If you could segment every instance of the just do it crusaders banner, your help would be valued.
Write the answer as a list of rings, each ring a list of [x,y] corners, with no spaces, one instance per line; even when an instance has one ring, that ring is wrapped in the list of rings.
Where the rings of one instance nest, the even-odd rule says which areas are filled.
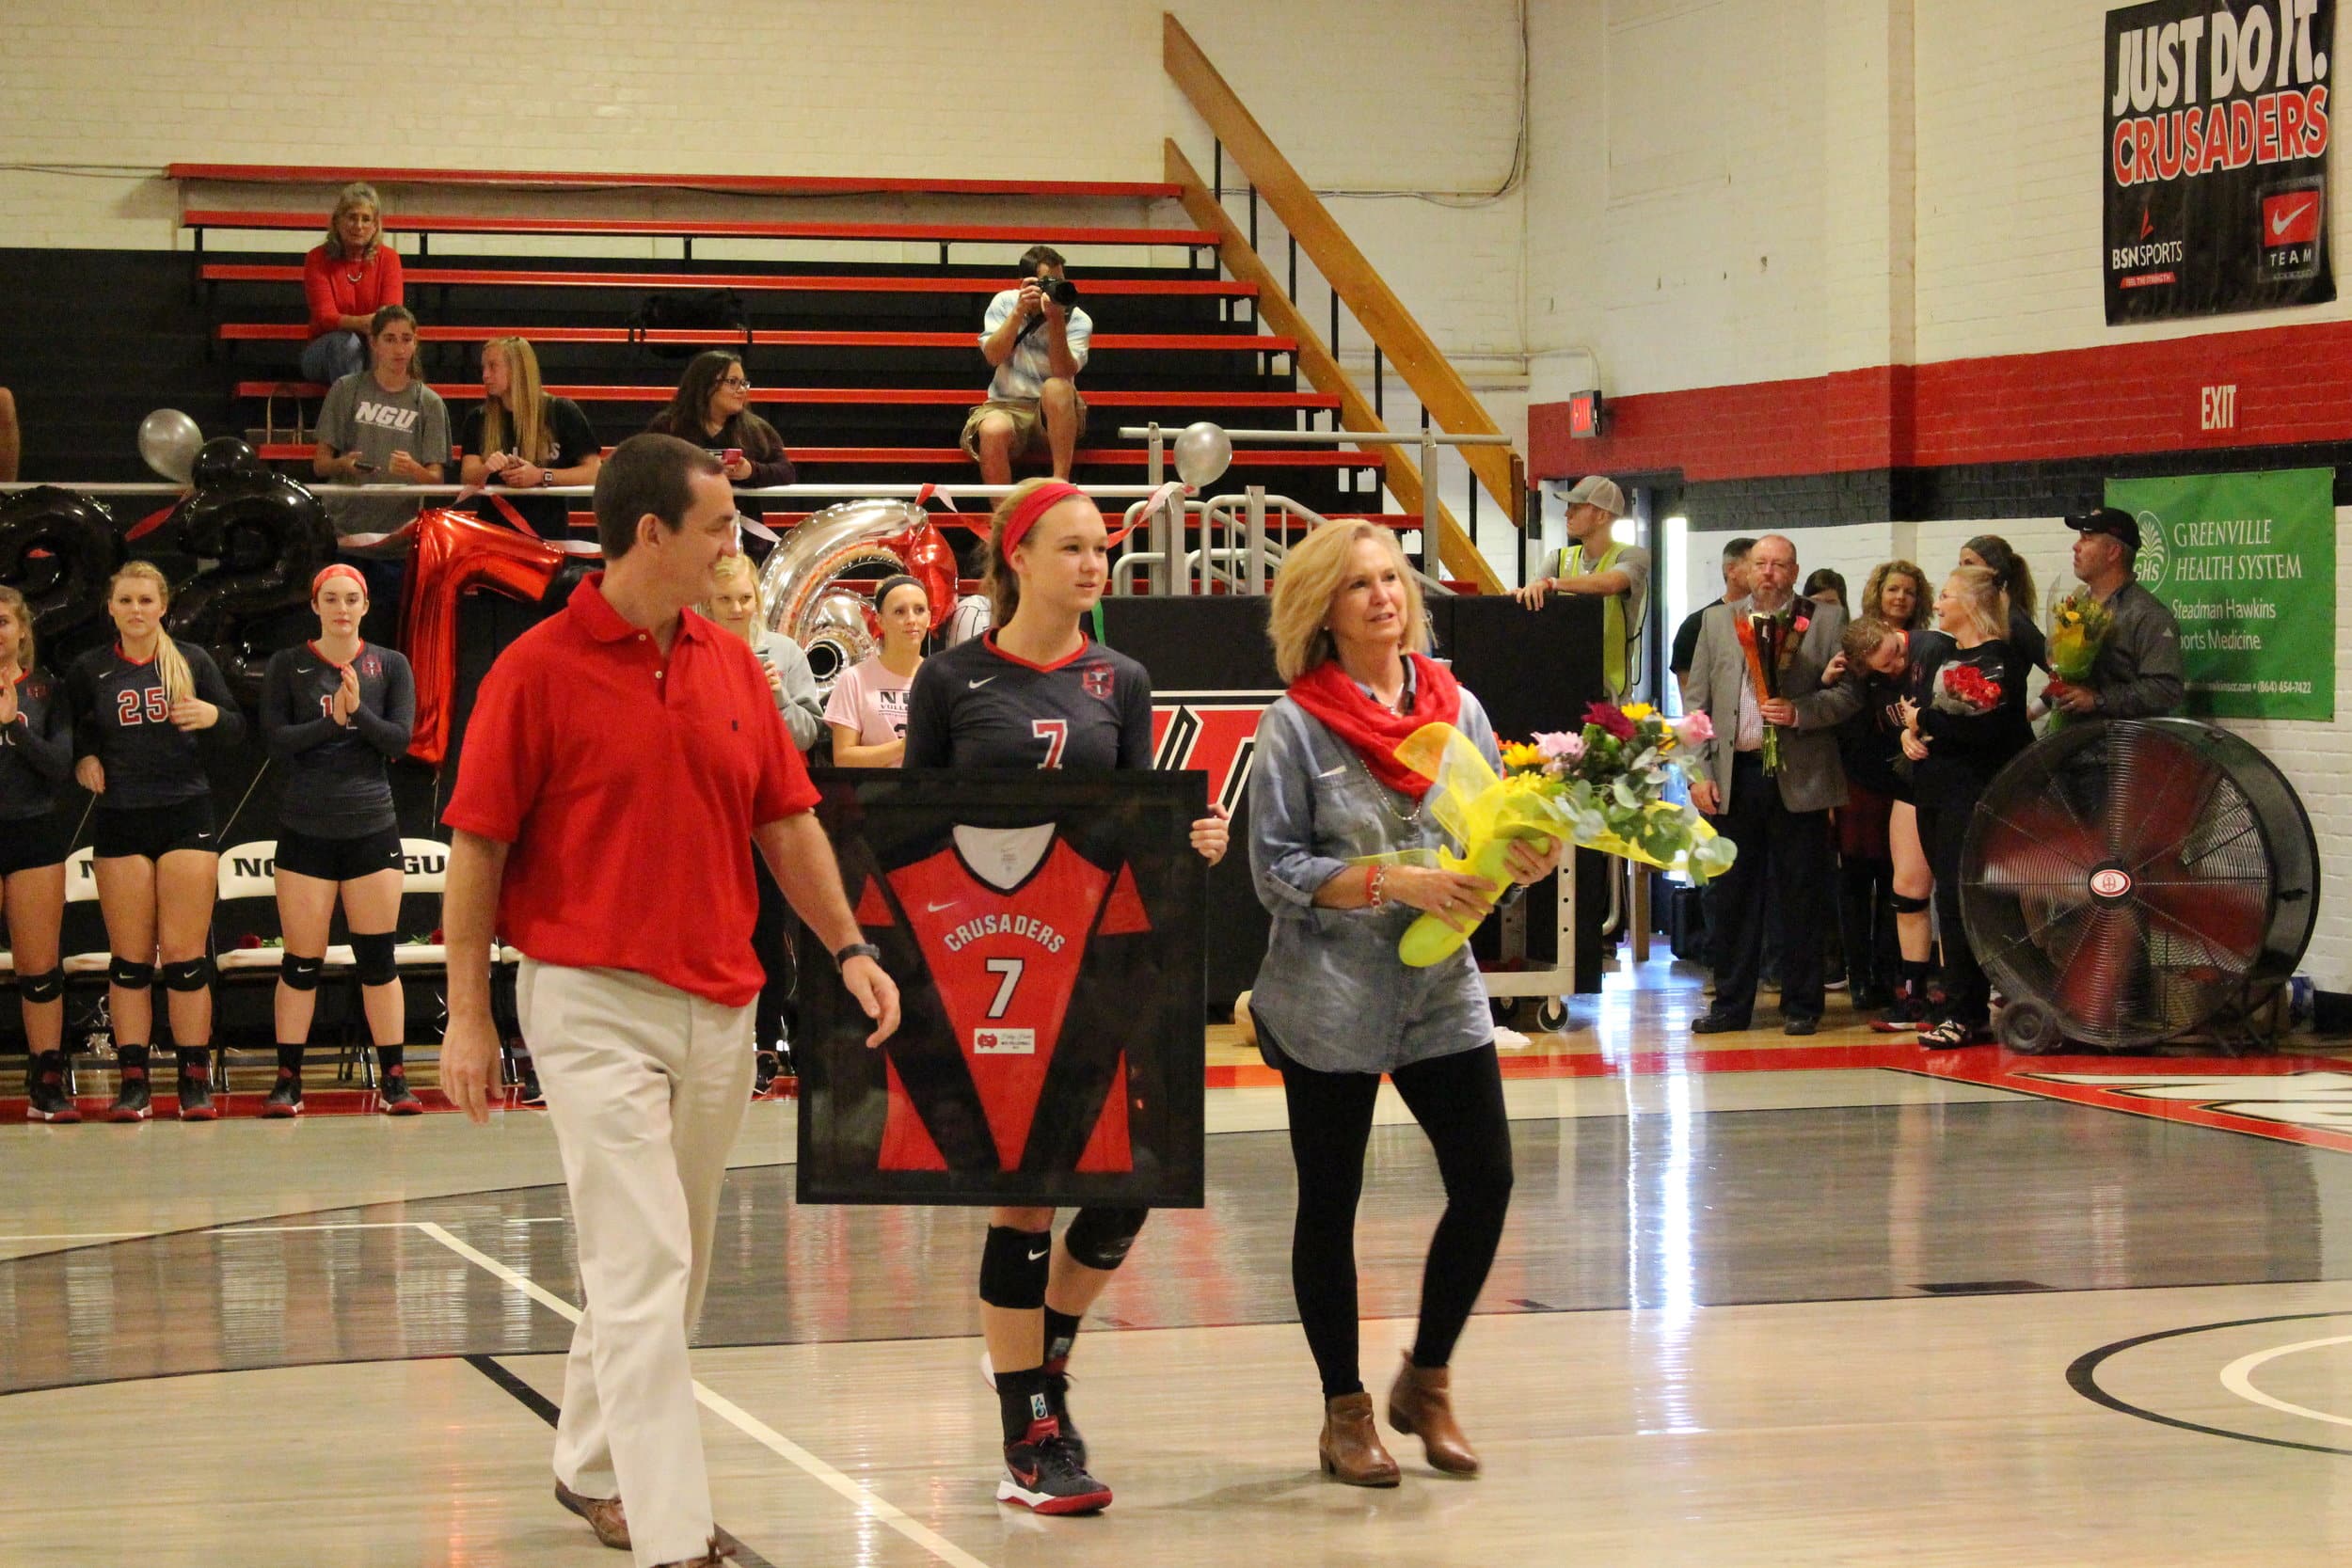
[[[2144,539],[2136,568],[2139,581],[2171,609],[2180,625],[2188,713],[2200,716],[2327,721],[2334,718],[2336,576],[2332,468],[2107,482],[2106,503],[2136,515]]]
[[[2327,237],[2327,155],[2331,138],[2333,0],[2152,0],[2106,13],[2103,167],[2106,316],[2110,325],[2321,303],[2336,297]]]

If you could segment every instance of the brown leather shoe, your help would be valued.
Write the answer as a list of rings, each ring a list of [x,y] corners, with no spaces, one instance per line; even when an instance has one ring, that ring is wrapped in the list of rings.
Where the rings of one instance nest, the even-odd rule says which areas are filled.
[[[1389,1392],[1387,1411],[1389,1423],[1398,1433],[1421,1436],[1428,1463],[1436,1469],[1450,1474],[1470,1476],[1478,1474],[1481,1463],[1455,1422],[1450,1401],[1450,1370],[1446,1369],[1422,1369],[1414,1366],[1407,1352],[1399,1374]]]
[[[1374,1421],[1370,1394],[1360,1391],[1327,1400],[1326,1418],[1318,1446],[1322,1470],[1347,1484],[1369,1487],[1394,1487],[1400,1483],[1400,1469],[1382,1445]]]
[[[709,1540],[705,1553],[694,1558],[661,1566],[661,1568],[725,1568],[726,1564],[736,1560],[738,1543],[715,1530]]]
[[[581,1496],[558,1480],[554,1491],[555,1498],[563,1507],[583,1518],[590,1526],[599,1543],[609,1548],[627,1550],[631,1548],[631,1538],[622,1500],[618,1497],[597,1498]]]

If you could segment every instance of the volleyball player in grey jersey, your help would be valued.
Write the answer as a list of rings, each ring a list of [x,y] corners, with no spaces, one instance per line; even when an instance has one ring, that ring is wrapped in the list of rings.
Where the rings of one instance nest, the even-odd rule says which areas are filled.
[[[285,950],[275,1002],[278,1076],[261,1114],[287,1118],[302,1112],[301,1069],[336,904],[341,898],[380,1070],[379,1105],[389,1115],[412,1115],[423,1109],[405,1080],[405,1003],[395,956],[397,919],[405,866],[387,765],[408,750],[414,716],[414,682],[402,654],[361,641],[358,631],[368,604],[364,579],[349,565],[334,564],[313,578],[312,606],[322,625],[318,639],[274,655],[265,676],[261,722],[272,755],[285,769],[274,876]]]

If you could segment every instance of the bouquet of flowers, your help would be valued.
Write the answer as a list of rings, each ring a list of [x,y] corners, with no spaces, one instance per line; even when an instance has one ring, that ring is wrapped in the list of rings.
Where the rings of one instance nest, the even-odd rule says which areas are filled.
[[[1988,677],[1980,669],[1969,664],[1950,663],[1939,670],[1931,705],[1946,712],[1968,715],[1988,714],[1999,705],[2003,693],[2002,682]]]
[[[1799,600],[1793,616],[1756,611],[1735,623],[1757,702],[1778,699],[1781,695],[1781,678],[1810,625],[1810,617],[1804,613],[1805,601]],[[1777,774],[1782,763],[1779,727],[1768,723],[1763,726],[1761,755],[1766,773]]]
[[[2046,695],[2056,697],[2069,686],[2088,679],[2113,629],[2113,612],[2084,587],[2053,603],[2047,650],[2052,676]],[[2070,714],[2054,703],[2048,728],[2054,732],[2066,724]]]
[[[1544,734],[1500,748],[1505,769],[1500,778],[1460,731],[1442,723],[1422,726],[1396,749],[1398,758],[1438,784],[1426,801],[1433,818],[1463,846],[1463,855],[1440,850],[1438,863],[1449,870],[1469,870],[1491,884],[1489,907],[1507,886],[1503,864],[1513,839],[1551,840],[1612,853],[1665,869],[1682,869],[1700,883],[1729,867],[1737,851],[1689,807],[1663,798],[1673,770],[1688,768],[1674,753],[1710,739],[1714,733],[1704,711],[1671,724],[1649,705],[1591,704],[1581,732]],[[1407,965],[1425,968],[1458,951],[1468,936],[1423,913],[1400,939],[1400,956]]]

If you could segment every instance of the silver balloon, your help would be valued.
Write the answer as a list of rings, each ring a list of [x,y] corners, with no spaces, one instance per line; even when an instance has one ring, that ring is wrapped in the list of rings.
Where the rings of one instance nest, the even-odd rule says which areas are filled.
[[[840,503],[814,514],[790,531],[767,558],[759,578],[768,626],[802,644],[819,693],[825,696],[841,672],[879,651],[866,625],[864,591],[835,586],[850,571],[878,578],[907,569],[887,541],[923,524],[927,515],[921,507],[903,499],[865,499]]]
[[[191,483],[194,462],[205,440],[195,420],[175,409],[158,409],[146,416],[137,429],[137,443],[140,455],[156,473],[177,483]]]
[[[1178,435],[1173,445],[1174,467],[1180,479],[1199,490],[1222,477],[1232,462],[1232,445],[1227,434],[1216,422],[1202,420],[1188,426]]]

